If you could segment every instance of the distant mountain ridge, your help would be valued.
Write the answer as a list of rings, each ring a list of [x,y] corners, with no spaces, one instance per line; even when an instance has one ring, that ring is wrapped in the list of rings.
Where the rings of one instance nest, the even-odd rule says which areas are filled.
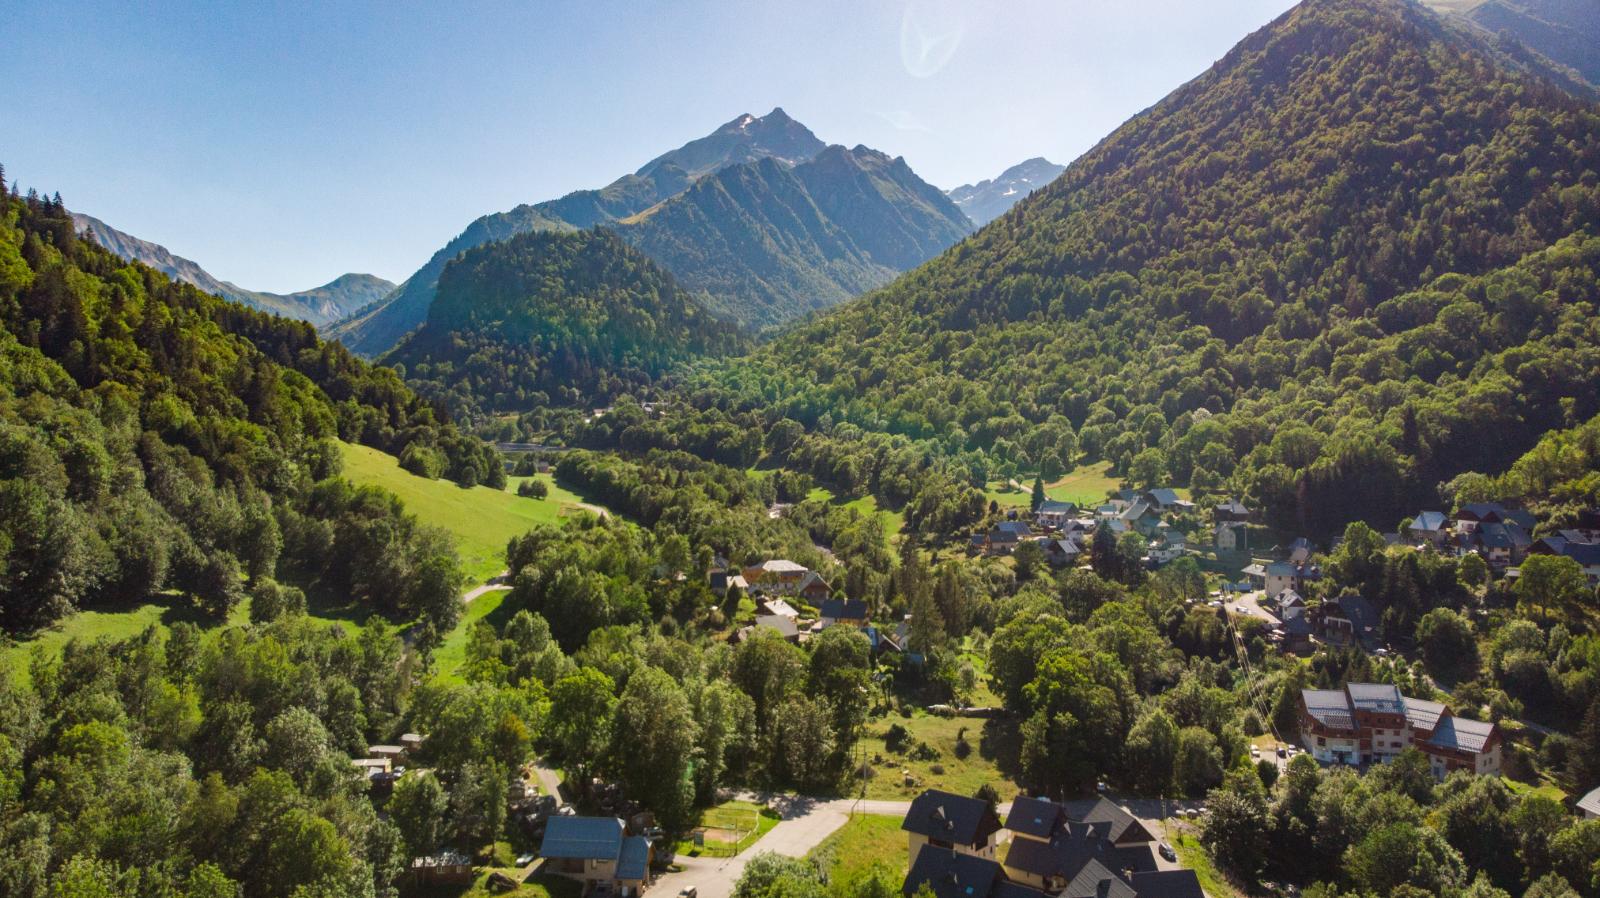
[[[1552,61],[1575,71],[1592,87],[1600,87],[1600,3],[1594,0],[1450,0],[1425,0],[1427,5],[1442,13],[1453,14],[1494,35],[1508,35]]]
[[[976,184],[965,184],[947,191],[949,197],[976,226],[982,226],[1003,214],[1018,202],[1060,175],[1067,168],[1041,157],[1035,157],[1010,167],[993,179],[981,181]]]
[[[329,333],[357,352],[375,355],[386,350],[426,319],[444,265],[467,249],[532,231],[610,227],[669,269],[680,284],[725,318],[756,326],[779,323],[884,284],[898,272],[923,262],[972,230],[953,202],[915,176],[905,162],[865,148],[830,147],[779,108],[765,116],[741,115],[707,135],[661,155],[604,188],[572,192],[561,198],[480,217],[384,300],[333,326]]]
[[[723,169],[700,180],[682,194],[614,226],[622,238],[677,274],[679,282],[719,316],[757,326],[776,325],[812,310],[826,308],[889,282],[894,276],[927,260],[971,231],[970,222],[936,189],[917,178],[904,161],[865,147],[830,146],[793,168],[771,158]]]
[[[303,320],[320,327],[382,298],[395,288],[392,282],[370,274],[346,274],[323,286],[287,295],[250,290],[217,278],[193,261],[170,252],[166,247],[125,233],[92,216],[74,212],[71,216],[77,231],[89,233],[96,243],[125,260],[143,263],[173,278],[229,300],[285,317]]]

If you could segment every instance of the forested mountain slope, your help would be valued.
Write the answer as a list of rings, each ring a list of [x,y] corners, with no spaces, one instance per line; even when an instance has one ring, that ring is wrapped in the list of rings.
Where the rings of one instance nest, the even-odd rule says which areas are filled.
[[[1120,128],[1048,186],[967,240],[888,287],[791,332],[717,376],[734,403],[825,430],[842,422],[923,441],[924,450],[962,459],[977,480],[999,465],[1030,471],[1052,455],[1058,464],[1100,456],[1202,490],[1232,485],[1263,505],[1277,524],[1326,530],[1358,517],[1389,528],[1456,472],[1502,470],[1548,428],[1574,424],[1600,410],[1600,318],[1595,314],[1600,257],[1600,117],[1595,106],[1500,63],[1492,50],[1415,5],[1394,0],[1308,0],[1239,44],[1210,70]]]
[[[673,273],[682,285],[725,319],[758,326],[784,322],[887,283],[895,274],[928,259],[970,231],[971,225],[949,199],[921,180],[902,161],[866,148],[827,147],[802,125],[777,109],[761,118],[743,114],[707,136],[657,158],[601,190],[579,191],[558,199],[478,219],[384,301],[333,327],[329,333],[363,354],[379,354],[424,320],[444,265],[468,248],[535,231],[609,226]]]
[[[572,233],[534,232],[471,250],[445,266],[425,326],[408,336],[382,361],[403,367],[409,380],[427,395],[441,399],[476,421],[491,412],[524,411],[536,406],[605,400],[621,391],[647,384],[671,365],[699,356],[737,351],[748,345],[735,326],[715,318],[675,283],[671,276],[609,231],[596,229]]]
[[[830,146],[808,161],[792,167],[771,159],[725,168],[698,181],[684,193],[616,225],[621,237],[677,275],[680,282],[722,317],[757,326],[777,324],[816,309],[825,308],[888,282],[899,272],[927,260],[969,232],[971,227],[960,211],[936,189],[919,179],[903,161],[865,147]]]
[[[318,326],[337,320],[384,297],[396,287],[393,283],[370,274],[346,274],[321,287],[286,295],[250,290],[216,278],[195,262],[173,254],[165,247],[122,232],[89,215],[72,213],[75,227],[81,232],[87,232],[95,242],[126,260],[141,262],[177,280],[191,284],[209,293],[265,311],[307,321]]]
[[[413,457],[423,453],[460,482],[505,480],[497,458],[482,444],[459,433],[387,370],[368,366],[337,345],[318,342],[311,325],[278,318],[223,300],[82,240],[60,199],[21,198],[0,193],[0,509],[0,629],[29,630],[86,604],[112,609],[164,590],[180,591],[220,618],[248,591],[277,597],[276,576],[405,618],[424,616],[447,628],[458,615],[459,564],[447,540],[404,514],[394,497],[339,481],[337,437]]]

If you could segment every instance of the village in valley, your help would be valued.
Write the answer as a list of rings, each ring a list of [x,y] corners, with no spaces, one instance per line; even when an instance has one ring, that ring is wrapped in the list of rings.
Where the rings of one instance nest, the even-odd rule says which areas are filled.
[[[904,897],[963,898],[1195,898],[1232,890],[1206,862],[1206,882],[1188,867],[1205,803],[1190,796],[1120,791],[1099,780],[1094,797],[1035,797],[1021,791],[1002,801],[1003,782],[986,782],[972,795],[949,790],[936,763],[928,774],[892,770],[894,756],[861,754],[854,785],[835,796],[729,792],[687,839],[673,840],[617,782],[562,780],[558,771],[528,763],[507,812],[536,848],[485,881],[470,857],[448,852],[411,861],[417,882],[460,885],[483,880],[491,892],[536,882],[569,881],[586,895],[634,898],[646,891],[684,898],[728,898],[750,859],[774,852],[788,857],[834,857],[831,842],[872,820],[898,820],[906,839],[903,852],[880,835],[873,849],[904,870]],[[1320,549],[1304,536],[1275,541],[1240,499],[1222,497],[1198,504],[1174,488],[1120,489],[1091,507],[1043,497],[1037,484],[1030,507],[990,506],[990,523],[950,550],[976,564],[1043,565],[1054,571],[1104,572],[1108,555],[1149,573],[1181,569],[1196,592],[1181,599],[1188,611],[1220,621],[1247,677],[1262,650],[1305,661],[1329,653],[1355,653],[1394,672],[1417,646],[1393,644],[1374,602],[1353,589],[1328,590],[1325,566],[1344,540]],[[1348,682],[1333,689],[1299,689],[1288,729],[1269,720],[1249,745],[1249,762],[1286,776],[1297,757],[1327,768],[1362,770],[1415,757],[1435,782],[1457,773],[1500,778],[1511,735],[1476,705],[1453,711],[1450,702],[1408,695],[1394,682]],[[834,627],[863,635],[873,658],[875,693],[899,692],[889,704],[863,691],[875,719],[914,695],[894,685],[905,669],[923,669],[912,613],[891,614],[834,586],[823,571],[780,557],[739,566],[715,556],[705,576],[708,587],[742,609],[726,634],[733,646],[767,637],[803,647]],[[1454,515],[1424,510],[1393,532],[1373,535],[1383,547],[1481,565],[1485,578],[1514,585],[1524,560],[1541,555],[1575,560],[1592,587],[1600,582],[1600,512],[1584,512],[1576,526],[1533,540],[1534,516],[1496,503],[1464,503]],[[397,746],[371,746],[368,758],[354,760],[377,795],[391,790],[426,737],[408,733]],[[1007,714],[1003,708],[954,701],[898,712],[908,720],[965,720],[977,729]],[[891,766],[896,798],[867,797],[873,764]],[[1573,801],[1573,814],[1600,818],[1600,788]],[[1513,720],[1516,735],[1549,730]]]

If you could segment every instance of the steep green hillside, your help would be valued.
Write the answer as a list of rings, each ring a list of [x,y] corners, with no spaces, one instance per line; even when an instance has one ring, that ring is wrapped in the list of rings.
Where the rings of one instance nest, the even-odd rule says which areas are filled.
[[[793,168],[771,159],[723,169],[700,180],[686,192],[618,224],[621,237],[677,275],[680,282],[724,318],[758,326],[778,324],[809,311],[829,307],[891,280],[896,273],[924,262],[972,230],[969,222],[947,197],[918,178],[904,162],[868,148],[831,146]]]
[[[570,233],[534,232],[472,250],[446,266],[426,324],[383,358],[386,363],[403,367],[414,386],[478,421],[487,413],[526,410],[535,406],[604,400],[619,391],[644,385],[679,361],[741,349],[746,343],[733,326],[713,318],[656,265],[606,230]]]
[[[1503,469],[1544,432],[1600,412],[1600,322],[1596,307],[1600,252],[1600,116],[1594,106],[1498,63],[1493,52],[1416,5],[1392,0],[1309,0],[1241,43],[1210,70],[1123,126],[1044,189],[964,242],[884,289],[775,340],[761,353],[725,368],[726,409],[761,408],[767,424],[784,415],[831,439],[831,448],[803,445],[819,477],[833,476],[861,433],[888,432],[913,441],[911,469],[870,469],[875,483],[916,476],[931,455],[955,459],[976,484],[997,470],[1068,469],[1081,458],[1108,458],[1122,474],[1245,493],[1282,525],[1328,531],[1355,517],[1389,528],[1456,472]]]
[[[548,475],[539,475],[546,483],[550,493],[542,499],[523,497],[506,487],[475,486],[465,489],[449,482],[421,477],[404,470],[395,457],[369,447],[344,443],[340,445],[344,464],[343,474],[355,484],[379,487],[399,497],[408,512],[448,532],[454,539],[470,584],[482,583],[505,569],[505,552],[508,541],[527,532],[538,524],[557,524],[562,517],[590,507],[581,497],[553,483]]]
[[[369,367],[335,345],[319,343],[310,325],[273,317],[204,293],[78,237],[72,219],[58,199],[18,198],[0,191],[0,625],[9,633],[31,630],[84,606],[108,611],[137,607],[155,593],[177,593],[206,614],[221,620],[249,593],[281,598],[274,577],[402,617],[427,616],[446,626],[455,620],[459,562],[440,534],[406,515],[392,496],[340,481],[337,437],[431,460],[460,482],[505,482],[498,460],[485,446],[460,434],[387,370]]]

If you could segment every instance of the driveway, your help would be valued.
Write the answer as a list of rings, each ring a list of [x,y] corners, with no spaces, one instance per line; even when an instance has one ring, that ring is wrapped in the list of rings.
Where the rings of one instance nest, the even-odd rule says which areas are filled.
[[[1224,600],[1226,609],[1234,613],[1258,618],[1266,622],[1269,627],[1274,627],[1280,624],[1279,618],[1262,608],[1259,601],[1264,594],[1260,592],[1252,592],[1237,597]]]
[[[728,898],[749,859],[765,851],[792,857],[803,857],[849,820],[852,801],[848,799],[815,799],[797,796],[783,796],[772,799],[768,804],[780,813],[781,821],[754,844],[733,858],[714,858],[679,856],[676,861],[683,869],[660,877],[651,890],[660,895],[673,896],[687,886],[696,886],[700,898]],[[868,804],[899,805],[901,815],[910,803],[877,802]]]
[[[675,862],[683,868],[680,872],[668,873],[658,878],[651,890],[657,895],[674,896],[685,887],[696,886],[700,898],[728,898],[749,859],[765,851],[792,857],[803,857],[856,814],[903,817],[910,808],[910,801],[837,799],[816,799],[799,796],[765,796],[746,793],[736,797],[765,804],[779,812],[782,819],[765,836],[734,858],[696,858],[680,855]],[[1167,841],[1168,835],[1163,821],[1179,808],[1195,808],[1201,802],[1188,800],[1124,799],[1111,797],[1112,801],[1139,819],[1158,840]],[[1179,869],[1179,865],[1161,858],[1157,851],[1156,862],[1160,870]],[[1009,803],[998,805],[998,812],[1003,820],[1011,810]]]

